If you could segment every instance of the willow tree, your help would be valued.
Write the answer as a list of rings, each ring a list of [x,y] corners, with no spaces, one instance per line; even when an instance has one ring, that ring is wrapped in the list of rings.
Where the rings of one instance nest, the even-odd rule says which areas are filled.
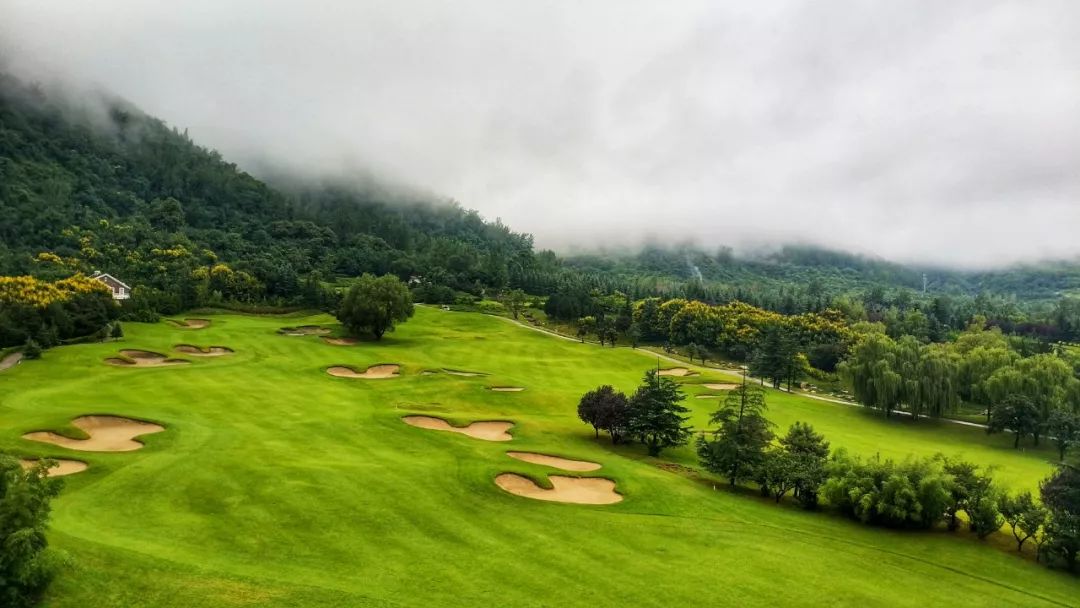
[[[959,395],[957,389],[957,380],[959,368],[959,356],[949,352],[941,345],[928,345],[922,348],[918,368],[920,410],[924,410],[930,416],[939,417],[954,412],[959,404]]]
[[[897,370],[897,344],[885,334],[871,333],[864,336],[853,348],[850,357],[838,366],[838,370],[843,378],[851,385],[856,400],[866,406],[883,410],[887,416],[901,403],[903,377]]]
[[[1013,396],[1020,396],[1029,401],[1037,413],[1037,420],[1033,433],[1036,446],[1042,433],[1042,426],[1048,421],[1055,410],[1066,407],[1070,398],[1078,392],[1077,381],[1074,377],[1072,369],[1065,361],[1052,354],[1041,354],[1021,359],[1014,364],[997,370],[984,384],[985,389],[996,407]]]

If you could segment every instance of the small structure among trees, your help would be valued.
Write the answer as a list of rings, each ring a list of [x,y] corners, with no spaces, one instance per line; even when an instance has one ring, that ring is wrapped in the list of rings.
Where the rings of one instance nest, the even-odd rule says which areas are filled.
[[[89,277],[106,285],[110,290],[114,300],[125,300],[131,298],[131,287],[109,274],[96,271]]]

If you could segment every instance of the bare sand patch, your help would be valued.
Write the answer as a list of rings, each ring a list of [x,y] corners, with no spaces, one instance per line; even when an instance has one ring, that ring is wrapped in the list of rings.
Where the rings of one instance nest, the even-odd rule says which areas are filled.
[[[298,336],[315,335],[324,336],[331,333],[331,329],[315,325],[304,325],[306,326],[292,327],[283,327],[278,330],[278,333],[289,336]]]
[[[513,473],[502,473],[495,478],[495,483],[503,490],[516,495],[538,500],[567,503],[600,505],[619,503],[623,497],[615,491],[615,481],[603,478],[579,478],[553,475],[548,477],[552,485],[551,489],[542,488],[530,479]]]
[[[459,370],[450,369],[444,368],[443,371],[448,374],[459,376],[469,377],[484,376],[488,374],[481,372],[475,372]]]
[[[356,345],[359,341],[355,338],[340,338],[322,337],[323,341],[331,345],[346,346]]]
[[[211,321],[207,319],[199,319],[189,318],[182,321],[171,320],[173,319],[168,320],[170,323],[176,326],[189,329],[202,329],[208,327],[211,323]]]
[[[24,356],[22,352],[13,352],[0,359],[0,372],[15,366],[22,360]]]
[[[686,368],[678,367],[674,368],[671,368],[659,370],[658,375],[663,376],[667,376],[682,377],[696,375],[696,373]]]
[[[346,366],[332,366],[325,371],[331,375],[337,377],[355,379],[383,379],[399,377],[400,366],[393,364],[381,364],[369,367],[362,373],[355,370],[354,368]]]
[[[480,421],[474,422],[464,427],[455,427],[444,419],[426,416],[406,416],[401,419],[407,424],[423,429],[453,432],[466,435],[473,438],[489,441],[510,441],[513,437],[507,432],[514,426],[514,422],[502,421]]]
[[[489,390],[496,392],[520,392],[525,390],[524,387],[500,386],[489,387]]]
[[[601,468],[601,464],[593,462],[569,459],[545,454],[526,452],[511,451],[506,454],[512,458],[526,462],[577,472],[593,471]]]
[[[228,347],[218,346],[201,347],[188,344],[181,344],[174,347],[177,351],[196,356],[204,356],[208,357],[230,355],[235,352]]]
[[[73,425],[86,433],[89,439],[74,439],[49,431],[40,431],[23,434],[24,439],[48,443],[76,450],[100,452],[134,451],[142,448],[144,444],[134,439],[140,436],[164,431],[165,428],[157,424],[118,416],[100,415],[80,416],[72,421]]]
[[[65,459],[50,459],[57,462],[57,465],[49,468],[46,473],[48,477],[55,477],[64,476],[84,471],[88,468],[88,464],[82,461]],[[24,470],[29,469],[37,465],[39,461],[36,459],[20,459],[20,463]]]
[[[730,383],[706,383],[701,385],[711,390],[727,391],[736,389],[740,386],[738,384]]]
[[[164,354],[148,351],[132,349],[124,349],[119,351],[123,358],[115,357],[105,359],[106,363],[119,366],[135,366],[142,367],[165,366],[188,364],[189,361],[182,359],[167,358]]]

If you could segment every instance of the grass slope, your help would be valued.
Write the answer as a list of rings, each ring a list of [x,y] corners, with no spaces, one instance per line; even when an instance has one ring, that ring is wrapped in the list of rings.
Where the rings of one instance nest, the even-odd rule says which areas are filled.
[[[334,323],[329,317],[252,317],[215,314],[211,328],[192,331],[168,325],[128,324],[121,343],[79,345],[50,350],[44,358],[0,373],[0,448],[23,455],[80,458],[92,464],[88,471],[71,477],[55,509],[52,542],[72,555],[74,567],[59,578],[45,599],[48,606],[569,606],[726,604],[744,606],[1070,605],[1080,596],[1080,582],[959,534],[888,532],[714,488],[708,483],[659,467],[636,446],[613,449],[574,417],[579,394],[604,382],[630,391],[654,360],[628,349],[603,349],[547,336],[492,317],[420,308],[413,319],[378,345],[331,346],[317,337],[278,336],[279,326]],[[998,465],[1001,480],[1016,487],[1033,487],[1049,469],[1048,453],[1009,451],[1009,440],[954,425],[882,421],[869,412],[770,391],[770,417],[782,427],[797,419],[810,420],[840,448],[892,456],[943,451]],[[614,506],[592,507],[537,502],[503,493],[491,480],[502,471],[543,478],[557,470],[510,459],[507,450],[530,450],[603,463],[593,475],[615,478],[626,500]],[[164,423],[168,431],[146,437],[144,450],[115,454],[83,453],[21,440],[26,430],[63,429],[73,417],[90,413],[126,415]],[[236,354],[169,368],[116,369],[101,362],[122,347],[169,353],[180,343],[229,346]],[[513,442],[494,443],[406,426],[399,418],[410,413],[442,416],[461,423],[483,419],[514,419]],[[402,378],[372,381],[331,378],[323,370],[338,363],[361,369],[380,362],[402,364]],[[695,424],[703,424],[715,401],[690,398]],[[484,371],[486,376],[421,375],[420,371],[445,369]],[[666,453],[663,460],[695,464],[689,448]],[[724,378],[712,373],[685,379],[690,393],[707,392],[693,383]],[[523,386],[523,393],[496,393],[487,386]]]

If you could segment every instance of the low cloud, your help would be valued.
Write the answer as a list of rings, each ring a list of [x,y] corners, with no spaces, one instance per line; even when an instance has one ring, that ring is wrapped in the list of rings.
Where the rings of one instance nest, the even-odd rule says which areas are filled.
[[[32,0],[7,0],[0,9],[0,48],[11,70],[26,76],[101,84],[250,168],[270,163],[314,174],[362,173],[450,197],[537,236],[538,245],[560,248],[632,245],[648,240],[751,247],[784,243],[810,243],[908,261],[984,267],[1042,258],[1080,255],[1080,173],[1074,166],[1080,155],[1080,5],[1066,0],[928,2],[626,2],[548,3],[503,1],[319,3],[103,0],[81,6]]]

